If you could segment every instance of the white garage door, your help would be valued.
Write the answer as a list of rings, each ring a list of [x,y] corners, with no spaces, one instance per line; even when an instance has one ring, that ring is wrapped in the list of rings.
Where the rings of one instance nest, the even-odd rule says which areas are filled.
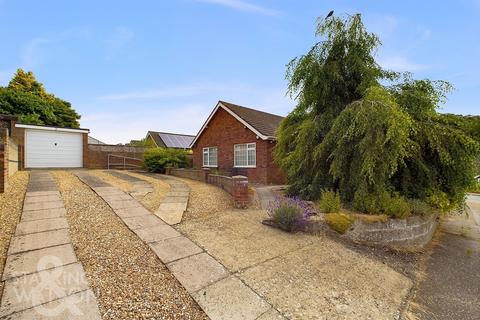
[[[81,133],[65,132],[29,129],[25,129],[25,168],[78,168],[83,166],[83,142]]]

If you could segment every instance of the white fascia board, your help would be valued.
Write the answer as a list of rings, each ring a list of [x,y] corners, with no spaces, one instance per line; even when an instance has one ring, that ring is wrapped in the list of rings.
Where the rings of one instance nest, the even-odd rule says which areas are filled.
[[[30,129],[41,130],[52,131],[67,132],[84,133],[88,133],[91,131],[88,129],[81,129],[65,128],[53,127],[39,126],[33,125],[19,124],[15,124],[15,127],[18,128]]]

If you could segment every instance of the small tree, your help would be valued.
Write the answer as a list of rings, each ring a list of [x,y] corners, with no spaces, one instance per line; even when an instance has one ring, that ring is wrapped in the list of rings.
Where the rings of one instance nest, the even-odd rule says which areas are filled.
[[[25,72],[21,69],[18,69],[8,86],[4,88],[0,88],[0,112],[18,116],[23,123],[42,125],[51,125],[65,127],[79,127],[79,123],[80,115],[75,112],[70,103],[58,98],[47,92],[41,83],[36,80],[32,72]]]
[[[413,80],[408,73],[402,79],[398,74],[382,70],[375,61],[374,52],[381,42],[375,35],[367,32],[358,14],[344,19],[334,17],[319,20],[317,35],[324,36],[324,41],[318,43],[305,55],[295,59],[288,65],[289,92],[299,100],[296,108],[282,121],[278,133],[278,141],[275,152],[276,160],[285,171],[290,185],[289,193],[317,200],[322,189],[338,190],[344,203],[352,205],[359,210],[374,213],[384,213],[399,217],[405,217],[411,212],[406,198],[418,199],[445,210],[461,203],[467,188],[472,185],[474,161],[479,149],[478,143],[462,130],[436,112],[452,87],[445,81]],[[381,79],[399,82],[390,86],[380,83]]]

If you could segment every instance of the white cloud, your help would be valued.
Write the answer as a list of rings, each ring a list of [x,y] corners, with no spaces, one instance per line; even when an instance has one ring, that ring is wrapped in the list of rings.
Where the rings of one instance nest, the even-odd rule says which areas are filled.
[[[223,6],[231,8],[240,11],[256,13],[266,15],[272,16],[276,16],[280,15],[280,12],[261,6],[242,0],[195,0],[196,2],[200,2],[214,4]]]
[[[70,39],[86,39],[90,37],[91,33],[88,28],[74,28],[59,33],[55,33],[36,37],[28,41],[21,49],[20,54],[21,67],[28,70],[37,66],[49,58],[48,46],[57,43]]]
[[[82,114],[81,125],[91,130],[92,136],[108,143],[123,143],[144,137],[148,130],[165,131],[190,134],[196,134],[214,107],[218,100],[223,100],[268,112],[285,116],[294,107],[294,102],[285,95],[285,89],[280,87],[267,87],[259,85],[244,84],[203,83],[205,84],[187,84],[147,91],[134,91],[123,94],[106,95],[96,101],[85,103],[85,110],[99,110],[95,113],[82,113],[82,106],[77,104],[77,110]]]
[[[130,28],[119,26],[121,27],[117,27],[106,41],[107,58],[111,58],[117,51],[129,43],[134,37],[134,33]]]
[[[428,69],[429,66],[415,63],[411,61],[406,57],[401,55],[391,55],[389,56],[384,56],[379,58],[378,61],[381,66],[386,69],[400,72],[409,71],[413,72]]]
[[[100,100],[108,100],[112,101],[119,100],[126,100],[153,99],[177,97],[189,97],[204,94],[225,91],[231,90],[232,91],[244,91],[248,90],[248,87],[241,85],[232,85],[209,83],[204,83],[202,84],[191,84],[153,89],[110,94],[99,97]]]

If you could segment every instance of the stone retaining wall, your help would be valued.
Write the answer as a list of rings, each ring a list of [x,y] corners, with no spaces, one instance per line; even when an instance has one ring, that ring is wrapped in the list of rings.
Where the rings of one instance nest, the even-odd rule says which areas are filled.
[[[423,247],[430,241],[436,229],[438,222],[438,215],[432,215],[425,218],[416,216],[405,219],[389,219],[385,222],[367,222],[357,219],[354,223],[352,227],[344,236],[356,242],[373,245],[382,246],[386,246],[394,248],[414,249]]]

